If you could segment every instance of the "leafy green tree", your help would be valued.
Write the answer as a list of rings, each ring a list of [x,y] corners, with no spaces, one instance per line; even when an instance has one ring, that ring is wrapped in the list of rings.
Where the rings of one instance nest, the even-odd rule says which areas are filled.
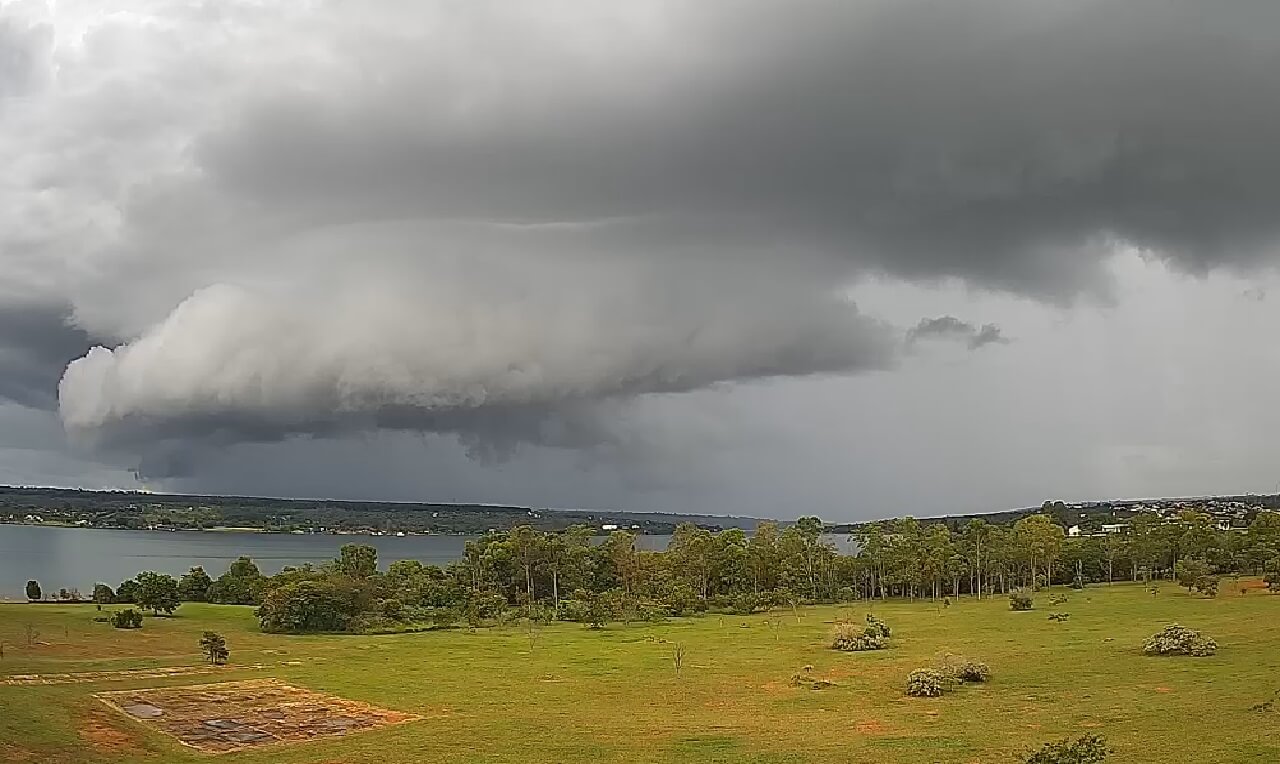
[[[340,548],[339,557],[334,563],[334,570],[340,574],[353,578],[368,578],[377,575],[377,550],[370,545],[346,544]]]
[[[1036,514],[1018,520],[1014,525],[1013,532],[1021,553],[1029,563],[1029,586],[1034,592],[1039,586],[1038,570],[1042,565],[1047,572],[1046,580],[1052,584],[1053,564],[1060,555],[1065,534],[1064,530],[1049,517],[1043,514]]]
[[[777,589],[780,575],[780,565],[777,544],[778,531],[776,523],[766,522],[758,525],[746,545],[746,565],[755,593]]]
[[[141,607],[152,610],[154,614],[164,613],[170,616],[180,604],[178,581],[171,576],[150,571],[145,571],[136,577],[138,588],[135,602]]]
[[[94,586],[92,598],[94,602],[100,605],[105,604],[112,604],[115,600],[115,593],[109,586],[104,583],[98,583]]]
[[[138,583],[135,579],[129,579],[121,583],[116,589],[114,602],[119,603],[136,604],[140,587]]]
[[[822,541],[823,523],[818,517],[802,517],[785,529],[779,537],[778,546],[781,561],[783,581],[790,587],[798,590],[808,597],[816,599],[822,595],[824,580],[824,564],[830,561],[829,552],[833,552],[829,545]]]
[[[543,574],[550,577],[554,618],[558,620],[561,614],[561,591],[571,592],[585,585],[587,574],[587,563],[592,557],[591,539],[592,529],[584,525],[575,525],[558,534],[547,536],[540,566]]]
[[[179,598],[184,601],[203,602],[209,600],[209,590],[212,585],[213,581],[201,566],[194,566],[179,580]]]
[[[199,643],[201,650],[211,665],[226,665],[229,655],[225,639],[221,634],[211,631],[204,631]]]
[[[1280,592],[1280,555],[1267,562],[1266,566],[1266,572],[1264,576],[1264,581],[1268,586],[1268,590],[1273,593]]]
[[[30,580],[26,582],[25,591],[26,596],[29,601],[36,601],[42,599],[42,590],[38,581],[34,580]]]
[[[1210,575],[1210,566],[1202,560],[1196,559],[1181,559],[1175,566],[1175,576],[1179,585],[1184,587],[1190,592],[1203,579]]]
[[[534,531],[529,525],[523,525],[513,528],[508,534],[506,543],[524,575],[525,598],[528,603],[533,603],[535,599],[534,571],[545,556],[545,547],[544,534]]]
[[[1221,556],[1224,544],[1213,517],[1203,512],[1188,511],[1180,513],[1178,524],[1181,531],[1178,540],[1179,555],[1205,560],[1211,560]]]
[[[614,531],[606,538],[605,542],[598,547],[597,552],[612,575],[612,579],[620,587],[628,597],[636,586],[639,569],[639,560],[635,544],[635,535],[628,531]],[[612,587],[605,586],[598,588],[607,589]]]
[[[256,611],[262,630],[268,632],[300,633],[317,632],[342,632],[351,630],[363,609],[357,587],[339,578],[328,578],[320,580],[304,580],[286,584],[272,589],[266,593],[262,604]]]
[[[969,591],[981,598],[986,571],[990,565],[991,551],[990,537],[992,529],[984,519],[971,519],[965,526],[957,542],[957,550],[963,559],[970,580]]]
[[[1115,562],[1128,552],[1128,540],[1126,536],[1116,533],[1106,533],[1103,537],[1101,544],[1101,556],[1105,562],[1106,578],[1109,585],[1113,583]]]
[[[1246,558],[1255,571],[1263,569],[1268,562],[1280,556],[1280,512],[1268,511],[1258,513],[1248,528],[1244,553]]]
[[[919,563],[922,582],[931,586],[931,597],[936,601],[941,595],[941,581],[948,576],[953,555],[955,551],[948,528],[941,524],[933,524],[922,534]]]
[[[1160,520],[1151,513],[1141,513],[1134,517],[1130,524],[1130,555],[1133,581],[1139,581],[1144,568],[1150,572],[1159,571],[1165,548],[1165,541],[1159,532]]]
[[[267,583],[267,579],[249,557],[241,556],[229,566],[227,571],[212,583],[208,590],[208,600],[213,603],[248,605],[261,603]]]
[[[668,546],[667,553],[669,562],[677,577],[693,588],[700,598],[706,599],[711,595],[710,586],[713,570],[715,541],[710,531],[698,527],[691,523],[682,523],[676,527]]]

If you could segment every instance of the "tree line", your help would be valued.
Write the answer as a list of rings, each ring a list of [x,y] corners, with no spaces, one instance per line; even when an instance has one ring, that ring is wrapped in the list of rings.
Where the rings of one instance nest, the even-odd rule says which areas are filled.
[[[292,632],[385,630],[447,626],[463,622],[476,626],[512,619],[581,621],[598,627],[611,620],[646,620],[711,611],[744,614],[771,607],[874,599],[1002,596],[1016,588],[1167,578],[1209,591],[1208,581],[1219,575],[1265,574],[1274,588],[1280,588],[1280,513],[1260,512],[1247,529],[1223,531],[1208,514],[1190,511],[1166,519],[1152,513],[1137,516],[1123,532],[1072,538],[1050,515],[1035,514],[1003,526],[976,519],[958,528],[906,518],[867,524],[852,534],[858,551],[842,555],[824,535],[823,521],[809,516],[784,527],[764,522],[750,535],[739,529],[714,532],[688,524],[677,527],[665,552],[639,550],[634,533],[618,530],[597,543],[587,525],[549,533],[522,526],[467,541],[463,558],[444,567],[400,559],[381,571],[373,547],[348,543],[331,563],[290,567],[266,577],[248,557],[240,557],[216,580],[198,566],[179,579],[148,571],[112,589],[104,584],[95,586],[94,601],[135,603],[156,613],[172,613],[182,601],[255,605],[263,630]]]

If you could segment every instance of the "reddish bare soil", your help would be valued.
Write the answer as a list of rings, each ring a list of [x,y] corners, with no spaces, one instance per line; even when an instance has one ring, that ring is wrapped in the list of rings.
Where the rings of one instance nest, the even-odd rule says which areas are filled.
[[[382,709],[363,703],[291,686],[273,679],[97,693],[96,697],[128,717],[172,736],[184,744],[204,752],[219,753],[343,734],[419,719],[416,715]]]

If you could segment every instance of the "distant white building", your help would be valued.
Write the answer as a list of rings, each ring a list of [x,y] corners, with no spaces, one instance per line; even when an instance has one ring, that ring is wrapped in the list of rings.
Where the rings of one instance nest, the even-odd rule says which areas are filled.
[[[1079,537],[1081,534],[1081,529],[1079,525],[1072,525],[1067,529],[1067,533],[1068,537]]]

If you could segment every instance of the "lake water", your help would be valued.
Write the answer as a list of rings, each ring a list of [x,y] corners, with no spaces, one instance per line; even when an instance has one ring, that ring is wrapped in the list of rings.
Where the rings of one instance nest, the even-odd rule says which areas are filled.
[[[264,573],[273,574],[285,566],[333,559],[342,545],[353,542],[375,546],[382,568],[399,559],[416,559],[428,564],[442,565],[461,558],[468,536],[375,536],[179,531],[141,531],[69,528],[0,524],[0,599],[23,599],[26,580],[37,579],[47,595],[61,588],[76,588],[87,597],[96,581],[113,587],[147,569],[179,576],[198,564],[216,579],[240,555],[250,556]],[[638,535],[637,546],[648,550],[665,550],[669,536]],[[829,537],[842,551],[850,551],[847,536]]]
[[[97,581],[113,587],[147,569],[178,576],[198,564],[216,579],[240,555],[250,556],[264,573],[273,574],[285,566],[324,562],[336,557],[341,546],[353,542],[376,547],[381,567],[400,559],[416,559],[429,564],[445,565],[462,557],[465,542],[473,536],[384,536],[177,531],[145,531],[69,528],[0,524],[0,598],[23,598],[26,580],[37,579],[46,593],[76,587],[86,596]],[[665,549],[668,536],[640,536],[636,545],[646,549]]]

